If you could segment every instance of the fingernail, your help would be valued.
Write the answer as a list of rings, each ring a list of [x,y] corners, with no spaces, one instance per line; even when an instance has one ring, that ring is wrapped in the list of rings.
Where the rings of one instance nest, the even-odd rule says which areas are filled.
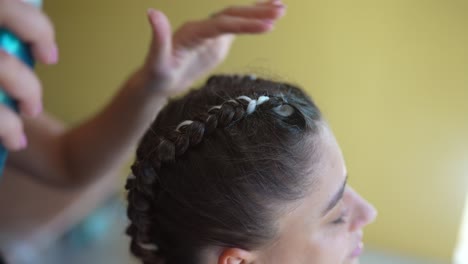
[[[52,64],[57,64],[59,59],[59,53],[58,48],[55,44],[51,50],[50,49],[49,59],[49,63]]]
[[[272,25],[276,22],[273,20],[267,19],[262,21],[265,22],[263,23],[270,25]]]
[[[151,8],[147,9],[147,15],[149,15],[149,16],[155,12],[155,10],[156,9]]]
[[[24,149],[26,148],[28,144],[26,135],[24,134],[23,134],[20,139],[20,149]]]

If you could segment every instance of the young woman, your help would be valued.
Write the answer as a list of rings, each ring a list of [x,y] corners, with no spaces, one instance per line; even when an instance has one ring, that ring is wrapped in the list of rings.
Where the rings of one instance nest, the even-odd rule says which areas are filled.
[[[363,228],[377,217],[375,209],[347,185],[347,171],[341,151],[331,130],[313,101],[299,88],[290,84],[266,80],[248,76],[214,76],[203,87],[169,103],[160,113],[141,141],[128,183],[128,216],[131,222],[127,231],[131,238],[131,251],[146,264],[245,264],[249,263],[282,264],[356,264],[363,248]]]

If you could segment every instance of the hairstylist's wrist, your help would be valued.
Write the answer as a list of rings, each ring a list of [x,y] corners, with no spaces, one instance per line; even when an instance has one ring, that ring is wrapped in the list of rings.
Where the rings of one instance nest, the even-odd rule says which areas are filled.
[[[142,97],[142,99],[147,100],[163,99],[164,100],[168,99],[172,95],[167,91],[171,90],[172,83],[166,78],[162,76],[158,76],[152,72],[143,67],[134,72],[130,78],[127,84],[128,88],[130,88],[137,97]]]
[[[168,98],[176,95],[186,90],[193,83],[190,81],[188,81],[183,78],[181,78],[180,74],[176,71],[169,70],[165,72],[152,70],[147,67],[143,67],[137,71],[134,76],[139,84],[142,93],[146,96],[153,98]]]

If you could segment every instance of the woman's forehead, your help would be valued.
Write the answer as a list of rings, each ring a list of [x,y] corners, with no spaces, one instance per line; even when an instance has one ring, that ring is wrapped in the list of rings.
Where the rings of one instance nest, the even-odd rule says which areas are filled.
[[[320,215],[319,211],[326,209],[327,205],[342,188],[346,180],[347,174],[346,166],[344,160],[341,150],[331,130],[328,126],[324,125],[320,130],[316,138],[316,142],[315,146],[318,153],[316,157],[318,159],[313,166],[314,167],[310,176],[313,178],[313,183],[309,192],[308,199],[306,198],[310,206],[314,208],[314,214]]]

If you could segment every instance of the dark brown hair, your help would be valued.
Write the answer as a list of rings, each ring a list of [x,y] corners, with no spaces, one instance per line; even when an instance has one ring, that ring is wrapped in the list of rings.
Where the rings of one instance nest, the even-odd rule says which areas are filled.
[[[131,251],[145,263],[152,264],[158,263],[175,264],[201,263],[199,252],[210,246],[235,247],[249,250],[257,248],[271,241],[276,235],[275,219],[278,215],[278,207],[303,196],[307,182],[306,174],[310,172],[312,157],[315,153],[310,137],[317,132],[317,124],[321,119],[321,114],[313,102],[305,93],[295,86],[247,76],[214,76],[200,89],[192,91],[183,97],[170,101],[157,117],[142,139],[137,150],[136,159],[132,167],[133,176],[127,180],[129,225],[127,232],[131,238]],[[256,100],[262,96],[269,96],[267,101],[248,111],[249,101],[239,96],[246,96]],[[192,120],[181,127],[177,128],[184,120]]]

